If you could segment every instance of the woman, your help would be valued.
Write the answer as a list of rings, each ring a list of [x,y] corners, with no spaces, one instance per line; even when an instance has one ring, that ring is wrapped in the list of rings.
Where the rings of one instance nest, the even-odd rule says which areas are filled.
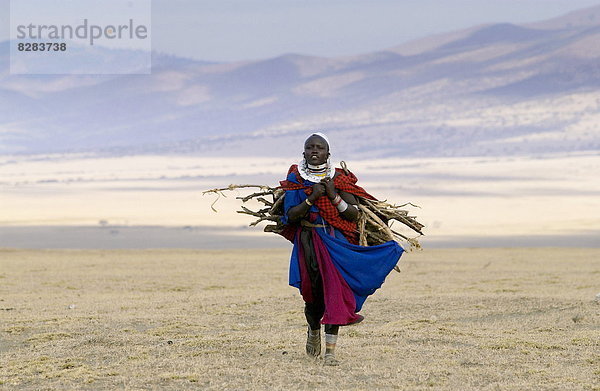
[[[385,278],[398,262],[403,250],[396,242],[391,241],[381,245],[369,247],[358,246],[358,238],[356,222],[359,213],[357,197],[374,198],[356,184],[357,180],[353,174],[340,169],[334,169],[330,161],[330,143],[323,133],[313,133],[305,140],[303,159],[298,165],[292,165],[288,173],[287,180],[281,182],[281,188],[285,190],[283,223],[287,226],[282,234],[294,243],[290,265],[290,285],[299,288],[305,303],[305,314],[308,325],[306,351],[311,357],[319,357],[321,350],[320,324],[325,324],[326,350],[324,356],[324,365],[339,365],[334,353],[340,326],[356,324],[364,319],[358,314],[367,296],[380,287]]]

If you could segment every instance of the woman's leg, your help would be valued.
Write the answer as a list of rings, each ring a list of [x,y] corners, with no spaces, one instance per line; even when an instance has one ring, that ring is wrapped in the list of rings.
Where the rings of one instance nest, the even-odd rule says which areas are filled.
[[[332,325],[326,324],[325,327],[325,333],[328,334],[334,335],[338,335],[339,329],[339,325]]]
[[[305,315],[309,326],[307,333],[306,351],[309,356],[316,357],[320,356],[321,350],[320,321],[324,312],[324,306],[320,303],[305,303]]]
[[[334,366],[339,364],[339,361],[335,357],[335,351],[338,335],[339,329],[339,325],[325,325],[325,330],[326,350],[324,356],[324,364],[327,365]]]
[[[323,303],[305,303],[305,307],[304,310],[306,319],[309,326],[311,330],[320,330],[320,321],[323,316],[324,312],[324,307]]]
[[[315,253],[312,244],[312,230],[304,227],[300,234],[300,240],[303,247],[304,260],[311,282],[311,287],[313,299],[313,303],[305,303],[305,316],[308,324],[306,350],[308,356],[317,357],[321,354],[320,322],[325,310],[321,277],[319,271]]]

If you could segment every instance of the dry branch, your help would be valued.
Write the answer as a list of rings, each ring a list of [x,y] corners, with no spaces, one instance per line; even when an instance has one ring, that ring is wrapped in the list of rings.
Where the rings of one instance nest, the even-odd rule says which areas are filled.
[[[264,216],[266,217],[262,217],[255,221],[249,224],[251,226],[255,226],[259,223],[263,221],[272,221],[276,222],[280,220],[281,216]]]
[[[242,202],[245,202],[257,195],[264,195],[271,194],[275,189],[268,186],[260,185],[240,185],[230,184],[228,187],[211,189],[203,192],[203,196],[209,193],[213,193],[217,195],[217,197],[211,205],[211,209],[215,212],[217,211],[214,206],[221,196],[226,197],[223,191],[231,191],[242,188],[260,188],[264,194],[255,193],[249,196],[243,198],[247,198]]]
[[[365,213],[360,213],[357,222],[357,226],[359,234],[359,245],[364,246],[368,246],[366,231],[365,232],[366,226],[366,218],[364,214]]]

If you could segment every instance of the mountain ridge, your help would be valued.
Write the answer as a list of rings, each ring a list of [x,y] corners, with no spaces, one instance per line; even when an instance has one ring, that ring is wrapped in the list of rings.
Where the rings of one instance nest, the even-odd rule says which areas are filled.
[[[385,156],[400,152],[424,156],[444,154],[453,155],[537,153],[544,152],[598,150],[600,141],[592,126],[600,103],[600,69],[598,63],[600,48],[595,39],[600,33],[600,5],[546,21],[523,25],[503,23],[485,25],[425,38],[384,50],[360,55],[331,58],[289,53],[263,60],[228,63],[210,63],[153,53],[153,75],[87,76],[19,76],[0,73],[0,154],[29,153],[49,153],[102,150],[117,153],[212,153],[236,155],[265,143],[279,151],[314,129],[326,129],[338,139],[367,137],[372,132],[385,135],[387,141],[373,149],[342,142],[347,153],[369,156]],[[1,69],[7,67],[7,42],[0,44],[6,51],[0,58]],[[566,112],[558,104],[568,105]],[[245,147],[238,140],[246,140]]]

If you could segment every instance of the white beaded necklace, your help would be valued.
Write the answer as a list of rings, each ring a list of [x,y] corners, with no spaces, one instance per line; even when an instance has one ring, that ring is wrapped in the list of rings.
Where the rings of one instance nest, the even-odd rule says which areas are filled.
[[[318,183],[324,178],[333,178],[333,169],[329,158],[327,162],[320,165],[309,165],[304,158],[298,165],[298,170],[301,176],[304,180],[308,180],[314,183]]]

